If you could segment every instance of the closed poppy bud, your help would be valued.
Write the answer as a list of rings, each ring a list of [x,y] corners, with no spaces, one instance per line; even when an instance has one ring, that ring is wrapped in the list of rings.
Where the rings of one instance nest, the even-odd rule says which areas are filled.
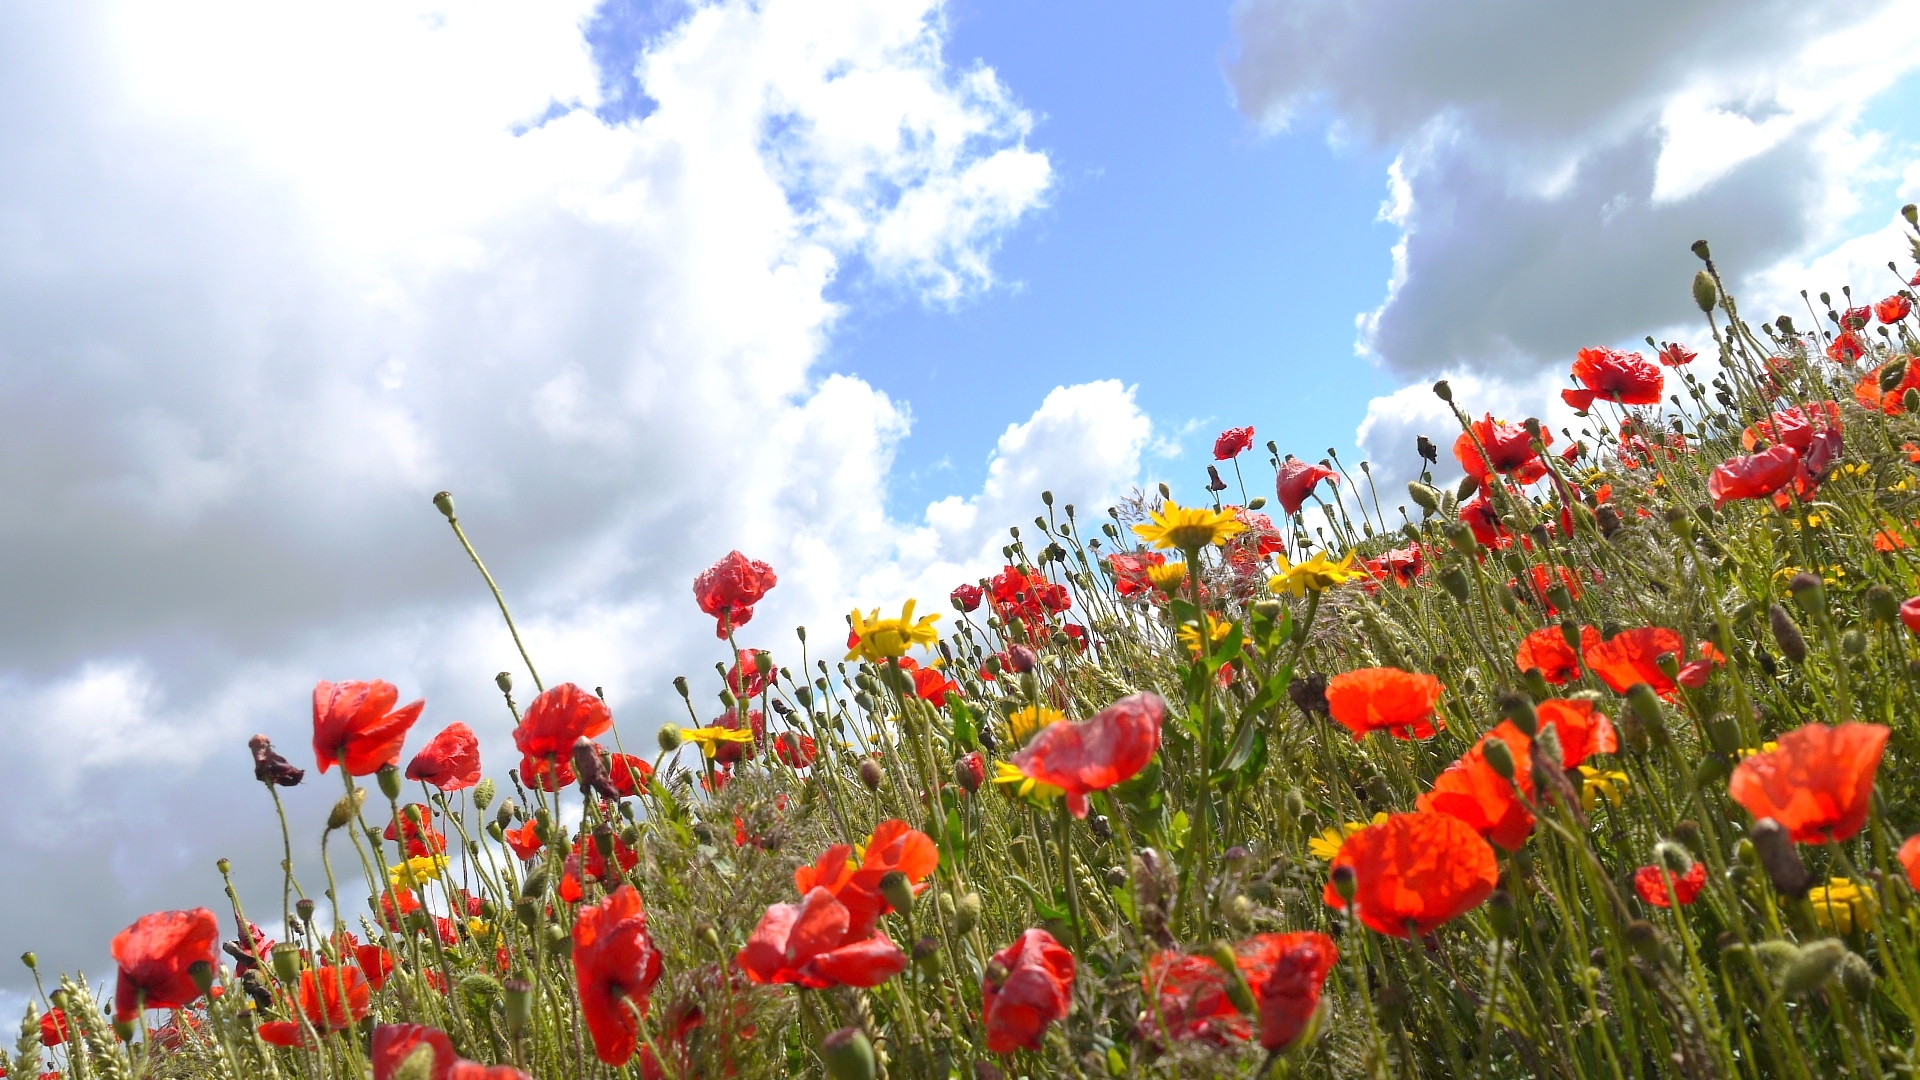
[[[1484,759],[1490,768],[1503,779],[1511,782],[1515,773],[1515,764],[1511,749],[1502,738],[1488,738],[1481,743],[1481,751]]]
[[[1837,973],[1848,951],[1840,939],[1828,938],[1809,944],[1800,946],[1797,953],[1785,966],[1780,975],[1781,988],[1789,995],[1803,994],[1817,989]]]
[[[1807,572],[1795,574],[1787,586],[1796,603],[1807,616],[1817,622],[1825,618],[1828,612],[1827,597],[1824,584],[1818,575]]]
[[[1545,700],[1553,696],[1542,672],[1536,668],[1530,668],[1522,672],[1521,676],[1522,684],[1534,700]],[[1531,734],[1530,728],[1527,733]]]
[[[1838,974],[1847,993],[1855,1002],[1863,1004],[1871,997],[1875,982],[1875,976],[1871,967],[1863,958],[1849,950],[1842,959]]]
[[[1782,605],[1775,603],[1770,605],[1768,615],[1770,628],[1783,656],[1796,664],[1805,662],[1807,655],[1807,645],[1801,629]]]
[[[883,780],[883,774],[881,768],[876,762],[869,758],[861,762],[857,770],[860,781],[871,791],[878,791]]]
[[[1534,734],[1538,726],[1537,716],[1533,703],[1527,696],[1519,694],[1503,694],[1498,701],[1500,715],[1505,719],[1512,722],[1522,733],[1530,737]],[[1509,771],[1504,774],[1511,779],[1511,759],[1509,755]],[[1537,675],[1537,670],[1532,672]]]
[[[1893,591],[1883,584],[1875,584],[1867,589],[1864,595],[1864,605],[1870,617],[1876,622],[1889,625],[1898,617],[1899,607],[1899,599]]]
[[[1513,938],[1517,925],[1517,913],[1515,903],[1510,893],[1504,889],[1497,889],[1487,897],[1486,906],[1489,920],[1498,936],[1508,939]]]
[[[1439,492],[1429,485],[1416,480],[1408,484],[1409,497],[1428,514],[1437,513],[1439,508]]]
[[[1357,888],[1357,874],[1351,865],[1342,864],[1334,868],[1331,875],[1331,886],[1344,903],[1351,904]]]
[[[491,777],[481,779],[472,790],[472,797],[477,810],[485,811],[491,803],[496,792],[496,784]]]
[[[1662,958],[1662,941],[1658,930],[1652,923],[1642,919],[1633,919],[1626,924],[1623,935],[1630,947],[1644,959],[1657,964]]]
[[[1031,672],[1036,664],[1037,658],[1035,653],[1030,647],[1023,645],[1015,645],[1007,651],[1011,666],[1015,672],[1023,674]]]
[[[936,958],[940,950],[940,944],[936,939],[930,936],[924,936],[916,941],[911,951],[911,956],[914,963],[926,966],[931,966],[929,962]]]
[[[1432,390],[1436,397],[1445,402],[1451,403],[1453,399],[1450,385],[1448,381],[1443,379],[1438,381],[1433,385]]]
[[[206,960],[197,960],[188,966],[188,974],[194,985],[203,995],[208,994],[213,984],[213,966]]]
[[[1709,743],[1715,751],[1725,754],[1735,752],[1739,747],[1740,738],[1738,728],[1732,719],[1724,714],[1716,714],[1707,718],[1704,724]]]
[[[1692,286],[1692,293],[1696,304],[1702,313],[1711,312],[1718,302],[1718,290],[1711,276],[1703,270],[1696,273]]]
[[[985,765],[983,756],[978,750],[958,758],[955,764],[955,778],[960,787],[969,793],[976,792],[985,782]]]
[[[1847,656],[1858,656],[1864,654],[1867,644],[1867,640],[1863,632],[1856,628],[1850,628],[1841,635],[1840,643],[1843,651]]]
[[[1785,896],[1794,897],[1805,895],[1811,883],[1811,877],[1800,857],[1786,828],[1773,818],[1764,818],[1755,823],[1749,834],[1756,857],[1777,891]]]
[[[276,978],[283,983],[290,984],[299,981],[301,964],[299,947],[290,943],[280,943],[271,950],[271,962]]]
[[[1211,946],[1209,957],[1225,976],[1223,980],[1225,993],[1229,1001],[1244,1015],[1253,1016],[1257,1011],[1257,1005],[1239,965],[1233,946],[1224,940],[1216,940]]]
[[[1469,597],[1470,584],[1465,573],[1458,567],[1452,567],[1441,574],[1439,580],[1444,589],[1458,601],[1465,603]]]
[[[1908,413],[1920,412],[1920,391],[1909,387],[1902,396],[1902,408]]]
[[[677,724],[669,723],[661,726],[657,734],[657,741],[663,753],[671,753],[678,749],[682,742],[681,728]]]
[[[366,791],[362,788],[356,788],[348,795],[344,796],[336,802],[329,814],[326,825],[327,831],[333,831],[344,827],[354,819],[366,797]]]
[[[1646,682],[1636,682],[1627,691],[1628,703],[1633,713],[1644,725],[1646,730],[1656,743],[1664,743],[1666,729],[1665,720],[1657,693]]]
[[[978,924],[982,911],[982,900],[976,892],[968,892],[960,897],[956,903],[953,917],[954,921],[954,929],[957,934],[964,935],[968,933]]]
[[[881,894],[892,908],[904,917],[910,917],[914,906],[915,897],[912,885],[906,874],[898,869],[887,872],[881,876],[878,885]]]
[[[530,931],[539,927],[543,921],[542,911],[534,899],[524,896],[516,900],[514,907],[515,919]]]

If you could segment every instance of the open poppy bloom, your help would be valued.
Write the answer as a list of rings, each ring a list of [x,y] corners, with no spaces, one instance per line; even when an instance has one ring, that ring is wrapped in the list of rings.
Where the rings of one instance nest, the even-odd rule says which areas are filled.
[[[1150,550],[1134,553],[1117,553],[1108,556],[1107,563],[1112,572],[1115,590],[1122,598],[1145,594],[1153,590],[1155,586],[1149,573],[1152,568],[1165,565],[1167,561],[1164,555]]]
[[[437,734],[408,764],[405,774],[408,779],[425,782],[443,791],[453,791],[473,787],[482,776],[478,740],[469,726],[457,721]]]
[[[430,1062],[425,1080],[530,1080],[525,1072],[507,1065],[489,1066],[459,1058],[448,1034],[438,1029],[416,1024],[389,1024],[376,1026],[372,1034],[370,1054],[374,1080],[392,1080],[399,1075],[401,1066],[424,1048]]]
[[[1437,723],[1436,706],[1445,687],[1434,676],[1387,667],[1378,667],[1339,673],[1328,681],[1326,692],[1329,713],[1333,719],[1352,731],[1357,742],[1373,731],[1384,730],[1398,739],[1431,738],[1444,723]]]
[[[582,869],[587,880],[598,881],[605,880],[610,876],[607,858],[601,854],[598,843],[589,835],[581,840],[579,847],[582,852]],[[639,856],[635,850],[616,834],[613,838],[613,861],[620,871],[628,871],[638,864]]]
[[[612,725],[611,711],[599,697],[570,682],[547,689],[530,702],[513,734],[516,747],[528,758],[557,760],[563,762],[570,760],[575,742],[581,737],[592,738],[606,732]]]
[[[1660,655],[1670,653],[1678,657],[1683,654],[1683,642],[1679,634],[1671,629],[1650,626],[1623,631],[1612,638],[1587,647],[1585,658],[1588,669],[1616,693],[1624,694],[1636,683],[1647,683],[1663,700],[1671,700],[1676,692],[1676,684],[1661,671],[1657,662]]]
[[[716,637],[723,640],[729,637],[735,627],[744,625],[751,620],[754,606],[777,584],[777,576],[767,563],[750,559],[735,549],[698,575],[693,584],[693,591],[701,611],[717,619]]]
[[[781,733],[774,738],[775,755],[787,766],[796,770],[810,768],[817,759],[817,743],[811,736],[790,731]]]
[[[569,754],[561,757],[535,756],[523,756],[518,770],[522,783],[550,793],[559,791],[578,782]]]
[[[879,986],[906,968],[908,957],[882,932],[857,937],[850,933],[849,909],[826,888],[815,886],[796,904],[770,904],[734,962],[753,982],[760,984],[795,984],[816,989],[840,985],[867,988]]]
[[[357,966],[323,966],[304,970],[301,975],[298,1002],[301,1013],[319,1034],[343,1030],[366,1017],[370,1008],[370,987],[361,967]],[[264,1040],[275,1045],[291,1047],[300,1045],[303,1035],[302,1025],[297,1021],[275,1021],[261,1024],[258,1030]]]
[[[982,989],[982,1019],[986,1029],[988,1051],[1005,1055],[1019,1049],[1038,1049],[1048,1025],[1065,1017],[1071,1005],[1076,966],[1073,955],[1045,930],[1030,927],[1015,942],[993,955]],[[1003,970],[1006,974],[996,982],[994,976]]]
[[[1670,907],[1672,899],[1677,899],[1681,907],[1692,904],[1704,887],[1706,880],[1706,869],[1703,863],[1695,862],[1686,873],[1677,877],[1661,866],[1643,866],[1636,871],[1633,881],[1635,890],[1642,900],[1653,906],[1664,908]],[[1672,886],[1672,897],[1668,891],[1669,882]]]
[[[1875,775],[1891,729],[1881,725],[1855,722],[1831,727],[1813,722],[1779,736],[1775,750],[1753,754],[1736,765],[1728,785],[1729,796],[1756,818],[1772,818],[1787,828],[1792,840],[1799,843],[1823,843],[1848,840],[1861,830],[1869,811]]]
[[[1531,587],[1523,591],[1520,578],[1510,579],[1507,586],[1531,602],[1536,603],[1545,608],[1549,617],[1556,615],[1557,610],[1548,598],[1548,591],[1556,582],[1567,590],[1571,599],[1577,600],[1582,596],[1583,590],[1577,577],[1566,566],[1554,566],[1551,571],[1546,565],[1535,564],[1528,569],[1527,584]]]
[[[1856,402],[1867,409],[1880,411],[1889,416],[1905,413],[1904,396],[1906,390],[1920,388],[1920,363],[1910,359],[1900,382],[1890,390],[1882,391],[1879,382],[1884,365],[1867,372],[1856,384],[1854,394]]]
[[[371,944],[354,944],[352,948],[355,961],[364,975],[371,990],[379,991],[395,968],[393,956],[383,947]]]
[[[1827,357],[1837,363],[1852,365],[1867,355],[1868,349],[1864,340],[1852,329],[1847,329],[1835,338],[1826,350]]]
[[[1910,884],[1920,891],[1920,833],[1906,839],[1897,851],[1897,858],[1905,871]]]
[[[1548,684],[1558,686],[1579,678],[1584,651],[1600,643],[1600,636],[1595,627],[1584,625],[1580,627],[1581,648],[1577,650],[1569,646],[1564,633],[1559,626],[1544,627],[1527,635],[1516,652],[1515,662],[1519,671],[1538,670]]]
[[[645,759],[634,755],[614,753],[607,755],[607,778],[614,788],[621,796],[634,796],[647,789],[654,772],[652,765]]]
[[[1815,433],[1830,428],[1838,431],[1842,426],[1837,402],[1828,400],[1795,406],[1775,412],[1771,416],[1748,427],[1742,432],[1742,447],[1750,452],[1762,444],[1789,446],[1804,453],[1811,448]]]
[[[1458,506],[1458,518],[1469,527],[1476,541],[1480,546],[1498,550],[1510,546],[1513,541],[1512,534],[1501,521],[1484,487],[1472,497]]]
[[[880,917],[893,909],[878,889],[880,880],[890,871],[899,870],[918,891],[938,866],[939,851],[930,837],[896,818],[881,822],[868,837],[859,862],[852,860],[854,848],[841,843],[829,847],[814,865],[801,865],[794,873],[795,888],[804,896],[817,887],[825,888],[847,908],[850,918],[848,939],[870,937]]]
[[[1173,1041],[1196,1041],[1220,1047],[1251,1037],[1252,1019],[1240,1013],[1227,996],[1225,973],[1210,957],[1169,950],[1149,956],[1142,978],[1142,993],[1149,1010],[1146,1016],[1147,1031]]]
[[[1161,727],[1167,704],[1156,694],[1146,692],[1119,699],[1086,722],[1058,721],[1041,730],[1026,746],[1008,760],[1026,777],[1065,792],[1068,808],[1075,817],[1084,818],[1088,811],[1087,795],[1126,781],[1145,768],[1159,748]]]
[[[1662,365],[1669,367],[1677,367],[1686,365],[1697,359],[1697,353],[1678,343],[1664,343],[1657,353],[1657,358]]]
[[[1396,937],[1425,936],[1441,925],[1479,905],[1498,884],[1498,868],[1492,847],[1469,825],[1450,815],[1428,812],[1392,815],[1384,823],[1368,826],[1346,837],[1332,867],[1352,866],[1355,876],[1354,907],[1363,923],[1378,932]],[[1331,907],[1343,909],[1347,906],[1330,880],[1322,898]]]
[[[1327,466],[1309,463],[1288,455],[1279,467],[1276,482],[1276,496],[1283,510],[1287,515],[1294,515],[1298,513],[1305,500],[1322,480],[1337,486],[1340,480],[1339,472]]]
[[[1569,406],[1584,413],[1596,399],[1628,405],[1656,405],[1661,402],[1665,379],[1659,367],[1638,353],[1626,353],[1606,348],[1583,348],[1578,352],[1571,374],[1585,388],[1578,390],[1562,390],[1561,397]]]
[[[110,951],[118,966],[115,1000],[115,1022],[131,1021],[144,1009],[180,1009],[202,996],[187,969],[198,960],[217,967],[218,923],[213,913],[205,908],[154,913],[144,916],[114,937]]]
[[[735,663],[726,670],[725,676],[727,687],[738,699],[745,700],[760,696],[773,684],[775,669],[770,665],[764,674],[760,669],[760,657],[771,657],[764,649],[738,649]]]
[[[1307,931],[1261,934],[1243,943],[1235,950],[1257,1004],[1260,1044],[1266,1050],[1276,1052],[1289,1048],[1305,1033],[1319,1007],[1324,983],[1339,955],[1334,941],[1325,934]]]
[[[1705,686],[1713,670],[1725,665],[1726,657],[1709,642],[1701,641],[1698,646],[1699,658],[1682,664],[1674,679],[1680,686],[1690,689],[1699,689]]]
[[[1883,324],[1897,323],[1911,313],[1913,305],[1905,295],[1895,294],[1874,304],[1874,316]]]
[[[1454,442],[1453,453],[1464,471],[1486,485],[1494,473],[1511,477],[1516,483],[1529,484],[1547,475],[1547,466],[1532,446],[1532,437],[1524,426],[1496,420],[1489,414],[1474,422]],[[1542,427],[1541,434],[1542,446],[1550,446],[1554,440],[1551,431]]]
[[[1232,459],[1253,446],[1254,428],[1249,426],[1240,428],[1231,428],[1224,431],[1217,437],[1213,450],[1214,460],[1221,461]]]
[[[625,883],[599,903],[580,908],[574,928],[572,957],[580,1006],[600,1061],[618,1068],[633,1056],[638,1039],[638,1014],[645,1016],[650,994],[662,971],[661,955],[650,940],[639,894]]]
[[[338,763],[352,776],[367,776],[387,765],[397,763],[407,733],[424,708],[424,699],[395,710],[399,692],[393,684],[378,680],[370,682],[317,683],[313,697],[313,748],[322,774]]]
[[[1718,509],[1730,501],[1765,497],[1773,494],[1793,482],[1801,467],[1801,454],[1792,447],[1783,443],[1757,454],[1731,456],[1713,469],[1709,476],[1708,491]]]
[[[1533,741],[1510,721],[1502,721],[1435,779],[1433,788],[1417,799],[1417,809],[1455,816],[1504,850],[1519,850],[1534,829],[1534,816],[1520,796],[1532,800],[1534,788],[1530,763]],[[1576,768],[1592,754],[1617,752],[1617,735],[1606,717],[1595,711],[1591,702],[1579,699],[1550,699],[1537,705],[1536,714],[1540,729],[1554,727],[1562,748],[1560,769]],[[1516,766],[1511,781],[1499,775],[1485,757],[1485,746],[1495,738],[1505,743]]]
[[[948,695],[957,693],[961,690],[960,685],[947,677],[941,670],[931,667],[921,667],[914,671],[912,676],[916,695],[938,708],[945,706]]]
[[[404,806],[383,832],[384,840],[397,841],[404,837],[406,854],[411,858],[428,858],[446,852],[445,836],[430,823],[430,809],[424,805],[415,803]]]
[[[955,587],[950,594],[950,599],[961,612],[972,612],[978,608],[984,596],[984,592],[979,586],[972,584],[962,584]]]
[[[524,861],[537,855],[544,845],[537,833],[536,821],[529,819],[517,827],[504,830],[502,834],[505,841],[517,857]]]

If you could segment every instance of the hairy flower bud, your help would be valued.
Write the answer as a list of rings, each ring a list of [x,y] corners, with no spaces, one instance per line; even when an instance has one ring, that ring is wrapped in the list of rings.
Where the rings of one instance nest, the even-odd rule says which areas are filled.
[[[1224,940],[1215,940],[1211,946],[1208,955],[1224,976],[1224,990],[1229,1001],[1244,1015],[1251,1016],[1257,1013],[1257,1005],[1240,967],[1232,945]]]
[[[1344,903],[1351,904],[1357,888],[1357,875],[1352,866],[1344,864],[1334,867],[1331,876],[1331,884]]]
[[[1806,641],[1802,630],[1782,605],[1775,603],[1769,605],[1768,617],[1770,628],[1782,655],[1795,664],[1804,663],[1808,654]]]
[[[1515,764],[1511,749],[1503,739],[1489,738],[1482,743],[1482,754],[1489,767],[1505,780],[1511,782],[1515,773]]]
[[[1796,603],[1809,618],[1817,623],[1821,622],[1828,616],[1828,601],[1824,583],[1818,575],[1808,572],[1802,572],[1794,575],[1787,585]]]
[[[904,917],[910,917],[914,908],[915,897],[912,885],[904,872],[896,869],[886,872],[880,879],[878,886],[881,894],[892,908]]]
[[[1529,737],[1533,736],[1538,727],[1537,714],[1532,700],[1526,695],[1514,693],[1502,694],[1497,703],[1500,715],[1505,719],[1512,722],[1521,732]],[[1488,743],[1487,749],[1492,750],[1492,744]]]
[[[1789,995],[1799,995],[1815,990],[1836,974],[1849,951],[1839,939],[1828,938],[1800,946],[1797,953],[1784,967],[1780,975],[1781,988]]]
[[[1813,880],[1801,859],[1787,829],[1773,818],[1764,818],[1756,822],[1749,833],[1756,857],[1777,891],[1788,897],[1805,896]]]
[[[366,798],[366,789],[356,787],[351,793],[336,801],[327,818],[326,827],[329,832],[342,828],[354,820]]]
[[[954,907],[953,920],[955,933],[961,935],[969,933],[978,923],[982,913],[982,900],[977,892],[969,892],[960,896]]]

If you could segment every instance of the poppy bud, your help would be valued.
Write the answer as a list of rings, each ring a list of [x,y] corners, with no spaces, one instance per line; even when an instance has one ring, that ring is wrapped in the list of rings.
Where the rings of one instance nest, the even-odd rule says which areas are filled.
[[[524,1036],[530,1021],[533,1001],[532,984],[527,978],[511,976],[502,981],[502,995],[508,1036],[516,1041]]]
[[[1445,590],[1458,601],[1463,603],[1467,601],[1469,596],[1470,585],[1466,575],[1462,569],[1456,566],[1448,569],[1439,576],[1439,580]]]
[[[543,915],[540,907],[532,897],[523,896],[515,901],[514,908],[514,914],[517,921],[530,931],[537,929],[543,921]]]
[[[1683,876],[1691,870],[1695,860],[1690,852],[1684,846],[1671,841],[1663,840],[1656,843],[1653,849],[1654,861],[1676,877]]]
[[[1740,740],[1738,728],[1733,719],[1723,714],[1714,714],[1706,719],[1704,726],[1708,741],[1714,750],[1723,754],[1733,753],[1738,750]]]
[[[1898,615],[1900,601],[1893,591],[1883,584],[1875,584],[1867,589],[1864,595],[1864,606],[1869,616],[1873,621],[1889,626]]]
[[[288,943],[279,943],[271,951],[271,961],[273,970],[277,979],[284,984],[293,984],[299,980],[301,965],[300,951],[298,946]]]
[[[984,982],[996,988],[1004,984],[1009,974],[1009,969],[999,959],[994,959],[989,962],[984,971]]]
[[[1770,605],[1768,613],[1770,628],[1783,656],[1796,664],[1805,662],[1807,655],[1807,645],[1802,631],[1782,605],[1775,603]]]
[[[1487,896],[1486,905],[1488,918],[1498,936],[1511,940],[1517,927],[1517,910],[1512,896],[1506,889],[1497,889]]]
[[[1920,391],[1909,387],[1902,396],[1902,407],[1908,413],[1920,412]]]
[[[1711,312],[1718,303],[1718,289],[1711,276],[1703,270],[1696,273],[1692,286],[1692,293],[1696,304],[1702,313]]]
[[[1496,590],[1496,594],[1500,607],[1510,616],[1517,615],[1521,605],[1521,601],[1513,588],[1506,586],[1499,586]]]
[[[115,1020],[112,1025],[112,1030],[116,1038],[121,1042],[130,1042],[136,1030],[134,1022],[130,1020],[123,1021]]]
[[[1037,661],[1037,656],[1032,649],[1024,645],[1014,645],[1008,651],[1008,656],[1014,671],[1023,674],[1032,671]]]
[[[1849,950],[1844,954],[1839,967],[1839,977],[1848,995],[1857,1004],[1863,1004],[1871,997],[1875,982],[1875,976],[1871,967],[1863,958]]]
[[[455,520],[455,514],[454,503],[450,492],[441,491],[432,496],[432,504],[451,522]]]
[[[1915,204],[1910,203],[1905,205],[1901,208],[1901,214],[1910,225],[1920,227],[1920,208],[1917,208]]]
[[[546,926],[543,934],[549,949],[560,949],[565,947],[569,941],[570,935],[566,928],[557,924]]]
[[[1536,701],[1545,700],[1553,696],[1549,687],[1541,671],[1535,668],[1530,668],[1521,673],[1521,681],[1528,693]]]
[[[1509,693],[1501,695],[1498,701],[1499,714],[1505,719],[1510,721],[1525,734],[1530,737],[1534,734],[1537,728],[1537,717],[1533,703],[1526,695]],[[1537,673],[1537,669],[1530,669],[1530,672]]]
[[[1658,930],[1651,922],[1641,919],[1632,919],[1625,925],[1623,935],[1631,948],[1647,961],[1658,964],[1662,958],[1662,941]]]
[[[878,791],[883,780],[883,774],[881,768],[876,762],[869,758],[861,762],[858,768],[858,776],[862,783],[871,791]]]
[[[1413,481],[1408,484],[1409,497],[1429,515],[1437,513],[1439,509],[1439,492],[1430,485],[1417,481]]]
[[[1497,738],[1489,738],[1482,743],[1482,755],[1489,766],[1497,774],[1511,783],[1515,773],[1515,763],[1510,748],[1504,740]]]
[[[401,791],[401,777],[399,767],[393,763],[380,767],[376,775],[379,787],[383,795],[390,800],[397,799]]]
[[[366,791],[362,788],[356,788],[348,795],[344,796],[335,803],[328,816],[326,827],[329,832],[342,828],[354,819],[366,798]]]
[[[1267,501],[1264,496],[1254,496],[1247,504],[1247,510],[1257,511],[1261,509],[1265,506]]]
[[[886,872],[880,879],[878,885],[881,895],[893,909],[904,917],[910,917],[914,907],[915,897],[913,888],[905,873],[897,869]]]
[[[1209,957],[1224,974],[1224,990],[1229,1000],[1243,1015],[1252,1016],[1257,1012],[1257,1005],[1241,971],[1232,945],[1223,940],[1215,940],[1209,951]]]
[[[1823,620],[1828,612],[1827,597],[1824,584],[1818,575],[1806,571],[1793,576],[1787,585],[1796,603],[1807,616],[1817,623]]]
[[[1436,397],[1444,402],[1451,403],[1453,399],[1450,385],[1447,380],[1442,379],[1433,384],[1432,390]]]
[[[1841,636],[1840,642],[1843,653],[1849,656],[1860,656],[1866,651],[1867,641],[1865,634],[1857,628],[1849,628]]]
[[[1811,884],[1811,876],[1805,867],[1786,828],[1773,818],[1764,818],[1755,823],[1749,833],[1757,859],[1768,875],[1776,890],[1786,897],[1804,896]]]
[[[1469,474],[1462,477],[1454,492],[1456,501],[1463,502],[1469,499],[1479,490],[1480,484],[1475,476]]]
[[[1351,865],[1343,864],[1333,868],[1330,880],[1335,891],[1345,904],[1351,904],[1357,888],[1357,874]]]
[[[657,734],[657,741],[662,753],[671,753],[677,750],[682,742],[681,728],[677,725],[672,723],[668,723],[661,726]]]
[[[955,934],[966,935],[978,924],[982,911],[982,901],[977,892],[968,892],[960,897],[955,905],[953,917]]]
[[[1639,719],[1656,743],[1664,744],[1666,728],[1664,716],[1658,696],[1649,684],[1639,682],[1630,686],[1627,692],[1628,703],[1634,716]]]
[[[1780,974],[1781,987],[1789,995],[1803,994],[1817,989],[1837,973],[1848,951],[1840,939],[1828,938],[1801,946],[1791,960],[1787,962]]]
[[[923,936],[915,942],[911,952],[913,962],[922,966],[930,967],[934,966],[931,962],[936,958],[940,950],[940,944],[936,939],[930,936]]]
[[[188,973],[191,980],[202,995],[208,994],[213,986],[214,971],[211,963],[205,960],[197,960],[188,965]]]

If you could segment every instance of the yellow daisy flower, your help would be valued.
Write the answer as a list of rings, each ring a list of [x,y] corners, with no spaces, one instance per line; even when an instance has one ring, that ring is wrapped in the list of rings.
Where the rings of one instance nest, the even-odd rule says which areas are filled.
[[[393,888],[413,890],[423,887],[426,882],[438,879],[448,864],[448,858],[442,855],[412,857],[399,864],[389,868],[389,879]]]
[[[1321,860],[1330,861],[1336,856],[1345,838],[1369,826],[1384,823],[1388,816],[1382,812],[1374,815],[1369,822],[1347,822],[1337,828],[1331,827],[1308,839],[1308,847],[1311,854]]]
[[[1289,592],[1296,598],[1304,597],[1309,591],[1318,592],[1347,582],[1365,579],[1368,575],[1366,571],[1355,566],[1355,553],[1349,552],[1338,564],[1330,561],[1324,551],[1306,562],[1296,565],[1289,563],[1284,555],[1280,555],[1280,572],[1269,579],[1269,589],[1275,593]]]
[[[1182,507],[1168,500],[1159,510],[1150,513],[1150,522],[1132,526],[1135,533],[1158,548],[1176,548],[1186,551],[1195,551],[1209,545],[1218,546],[1247,528],[1231,512],[1210,510],[1203,507]]]
[[[880,609],[876,608],[871,615],[863,616],[858,608],[851,613],[852,630],[857,640],[844,659],[851,660],[858,658],[877,664],[891,657],[902,657],[915,645],[931,646],[938,641],[938,634],[931,625],[941,617],[937,614],[924,616],[916,622],[913,617],[917,601],[911,599],[905,602],[900,618],[880,619]]]
[[[1187,568],[1184,562],[1169,562],[1161,565],[1151,566],[1146,570],[1146,576],[1155,589],[1165,594],[1173,594],[1186,580]]]
[[[1029,705],[1008,715],[1007,724],[1015,747],[1022,746],[1039,730],[1065,718],[1063,712],[1042,706]]]
[[[1857,928],[1864,931],[1873,929],[1877,903],[1871,891],[1864,889],[1848,878],[1831,878],[1827,885],[1814,888],[1808,892],[1808,900],[1812,904],[1815,923],[1821,928],[1847,934]]]
[[[716,756],[720,745],[724,743],[746,744],[752,742],[753,736],[751,730],[738,730],[716,726],[709,726],[696,729],[681,728],[681,740],[697,744],[706,758],[711,760]]]
[[[1621,789],[1629,785],[1629,775],[1619,771],[1608,771],[1581,764],[1578,768],[1582,777],[1581,798],[1583,809],[1589,813],[1595,812],[1602,797],[1617,810],[1622,804]]]
[[[1759,753],[1771,753],[1779,749],[1776,741],[1765,741],[1759,748],[1745,747],[1738,748],[1737,755],[1743,759]]]
[[[1234,624],[1211,613],[1207,613],[1207,641],[1203,647],[1198,626],[1189,622],[1180,626],[1177,633],[1178,640],[1186,649],[1190,656],[1197,659],[1224,640],[1230,633]]]
[[[1064,794],[1064,789],[1030,778],[1007,761],[996,761],[993,783],[1004,787],[1015,797],[1041,802],[1047,802]]]

